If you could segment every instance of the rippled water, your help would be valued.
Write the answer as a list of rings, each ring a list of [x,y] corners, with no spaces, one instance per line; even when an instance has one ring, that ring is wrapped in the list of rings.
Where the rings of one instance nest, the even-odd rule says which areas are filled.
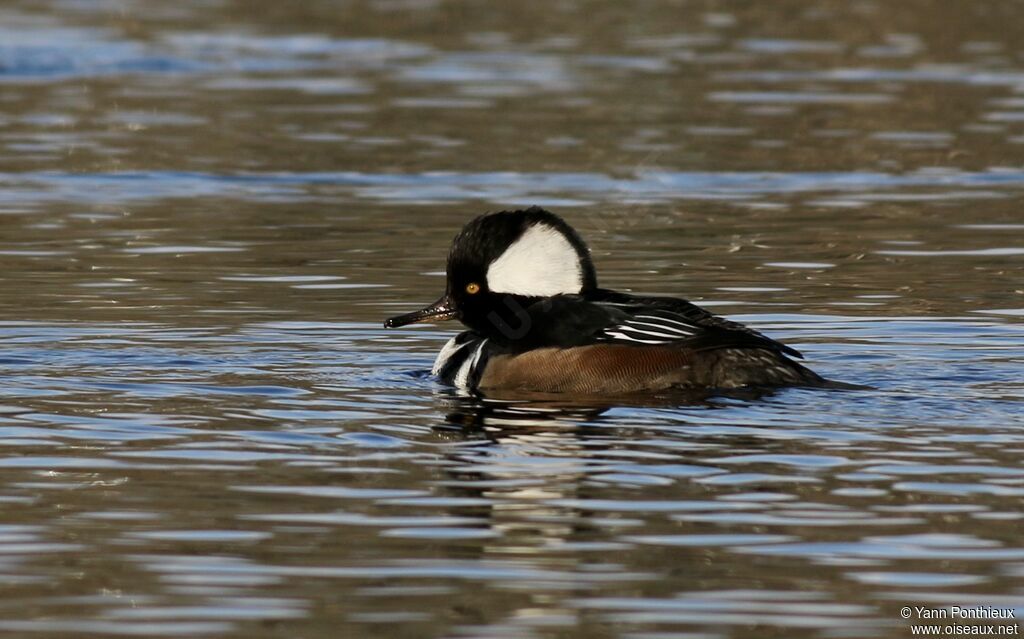
[[[1023,610],[1024,425],[1024,11],[1007,2],[544,3],[488,4],[423,0],[279,3],[48,0],[0,7],[0,326],[0,505],[0,632],[14,636],[621,637],[626,639],[911,636],[900,606],[988,605]],[[862,393],[795,390],[712,398],[689,404],[658,397],[609,407],[545,396],[487,403],[459,398],[424,375],[451,324],[384,332],[381,319],[432,300],[443,286],[443,260],[453,232],[478,212],[532,203],[558,210],[589,239],[604,286],[687,297],[799,347],[822,375],[876,388]]]

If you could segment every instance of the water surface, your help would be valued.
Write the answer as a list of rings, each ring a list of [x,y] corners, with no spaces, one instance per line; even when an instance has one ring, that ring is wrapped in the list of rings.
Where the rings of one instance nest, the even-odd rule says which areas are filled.
[[[0,504],[1,632],[14,636],[391,637],[907,637],[902,605],[1021,607],[1024,549],[1020,534],[1024,491],[1024,217],[1024,21],[1015,3],[614,3],[308,2],[262,6],[226,1],[184,3],[47,1],[7,3],[0,11],[0,331]],[[433,300],[443,287],[443,259],[454,231],[481,211],[535,204],[561,212],[589,240],[603,286],[687,297],[798,347],[820,374],[876,388],[869,392],[784,391],[681,402],[666,397],[607,406],[547,398],[521,403],[483,403],[458,397],[423,374],[454,325],[384,332],[381,319]]]

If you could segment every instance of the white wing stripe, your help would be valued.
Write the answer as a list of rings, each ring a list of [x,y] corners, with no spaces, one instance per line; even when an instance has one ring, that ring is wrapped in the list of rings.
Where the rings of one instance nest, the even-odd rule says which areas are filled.
[[[641,315],[639,314],[634,317],[637,319],[650,319],[657,320],[661,322],[666,322],[679,325],[688,329],[694,328],[694,325],[684,322],[677,320],[659,316],[649,315]]]
[[[700,327],[676,319],[672,319],[653,314],[639,314],[625,320],[620,324],[604,329],[603,334],[610,339],[617,339],[647,344],[661,344],[684,341],[700,332]]]
[[[689,336],[695,333],[691,330],[686,330],[679,328],[649,322],[635,321],[631,320],[624,325],[625,327],[644,326],[655,328],[668,333],[684,336]]]
[[[605,332],[610,338],[621,339],[634,342],[648,344],[661,344],[665,343],[664,340],[646,340],[640,339],[612,331]]]
[[[680,341],[680,336],[645,330],[628,326],[619,326],[614,329],[619,332],[631,333],[643,336],[649,336],[659,338],[663,341]]]

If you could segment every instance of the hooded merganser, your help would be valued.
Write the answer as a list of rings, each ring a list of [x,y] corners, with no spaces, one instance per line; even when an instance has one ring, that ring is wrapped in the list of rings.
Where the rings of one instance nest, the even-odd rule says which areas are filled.
[[[394,328],[417,322],[458,318],[468,329],[449,340],[438,355],[431,372],[448,383],[473,392],[514,390],[601,395],[672,389],[726,389],[753,386],[820,386],[830,383],[789,357],[803,358],[799,352],[738,323],[722,319],[685,300],[667,297],[639,297],[599,288],[589,251],[581,237],[562,218],[537,206],[528,209],[485,214],[469,222],[455,238],[447,261],[447,291],[437,302],[421,310],[388,319],[384,327]]]

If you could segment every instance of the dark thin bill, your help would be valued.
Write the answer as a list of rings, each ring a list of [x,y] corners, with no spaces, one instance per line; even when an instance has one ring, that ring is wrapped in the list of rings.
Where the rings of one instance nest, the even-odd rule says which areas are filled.
[[[384,323],[384,328],[396,328],[415,323],[430,321],[440,321],[455,318],[456,312],[447,296],[444,296],[436,302],[429,306],[420,310],[386,319]]]

